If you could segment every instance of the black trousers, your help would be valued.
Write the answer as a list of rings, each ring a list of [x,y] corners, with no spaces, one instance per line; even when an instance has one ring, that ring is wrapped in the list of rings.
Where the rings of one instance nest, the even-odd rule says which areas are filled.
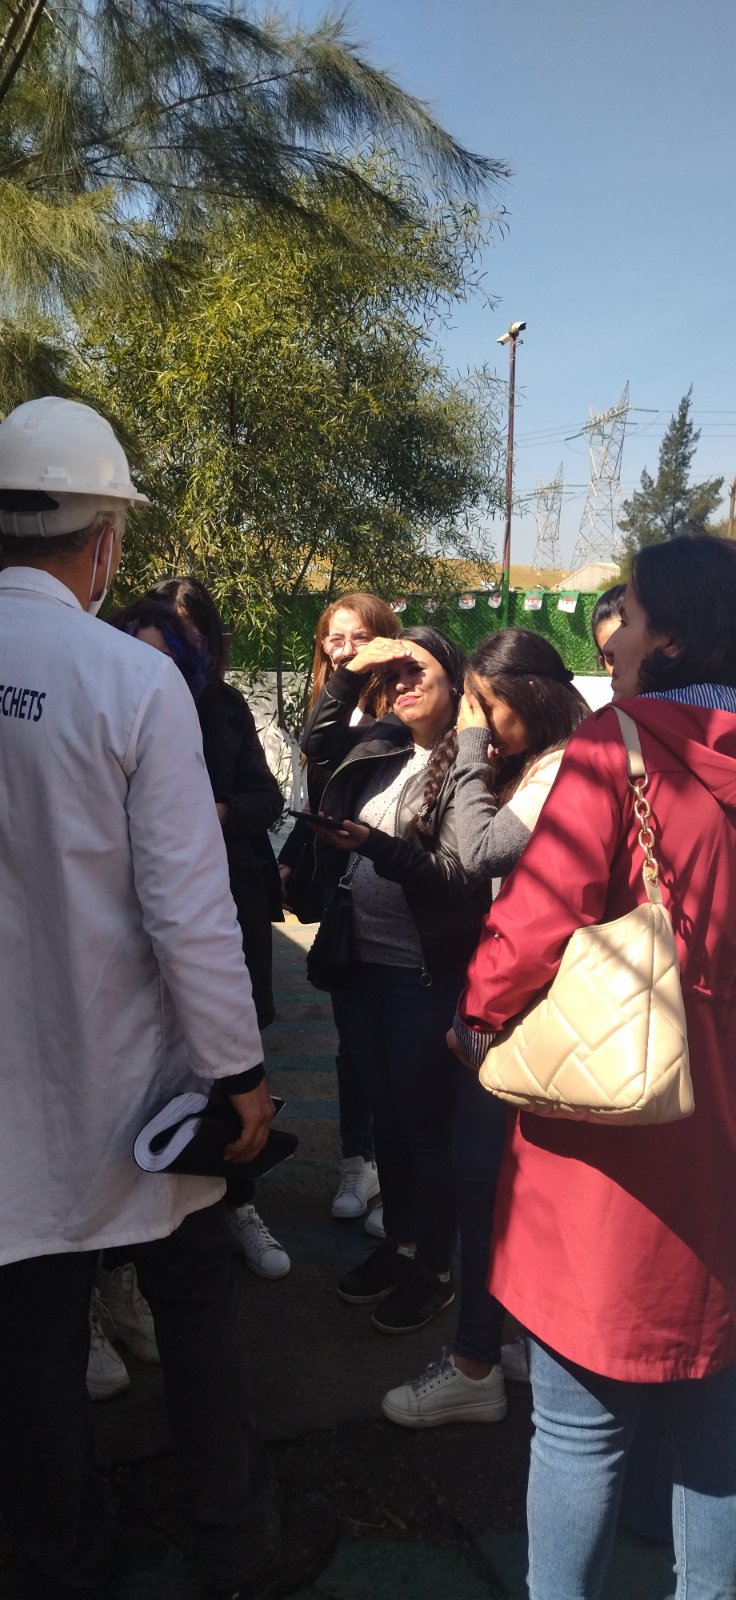
[[[206,1587],[228,1593],[268,1559],[279,1543],[279,1524],[270,1471],[253,1426],[245,1351],[246,1341],[222,1204],[191,1213],[170,1237],[130,1248],[125,1254],[136,1263],[140,1288],[152,1308],[162,1364],[168,1413],[191,1501],[195,1556]],[[0,1499],[9,1529],[33,1564],[50,1578],[83,1594],[104,1579],[109,1561],[109,1529],[103,1489],[94,1468],[90,1403],[85,1383],[89,1344],[88,1310],[96,1253],[43,1256],[0,1267]]]
[[[456,1183],[452,1160],[452,1131],[459,1065],[444,1041],[463,982],[462,972],[422,985],[419,969],[356,962],[341,992],[341,1021],[359,1085],[373,1112],[376,1157],[384,1211],[384,1225],[388,1238],[398,1243],[417,1243],[417,1259],[435,1273],[450,1268],[457,1223]]]

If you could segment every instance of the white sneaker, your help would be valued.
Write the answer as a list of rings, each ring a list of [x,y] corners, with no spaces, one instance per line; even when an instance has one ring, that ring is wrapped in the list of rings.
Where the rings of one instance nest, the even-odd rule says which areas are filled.
[[[97,1277],[101,1300],[101,1318],[103,1327],[108,1336],[123,1342],[132,1355],[151,1363],[159,1363],[160,1359],[151,1309],[138,1288],[136,1269],[133,1263],[128,1263],[110,1272],[99,1270]]]
[[[386,1236],[383,1221],[383,1205],[378,1205],[369,1212],[364,1225],[364,1231],[372,1237],[384,1240]]]
[[[365,1215],[369,1201],[379,1195],[380,1187],[375,1161],[365,1161],[361,1156],[343,1159],[341,1163],[339,1186],[332,1203],[331,1212],[334,1219],[345,1220],[355,1219]]]
[[[478,1380],[469,1379],[456,1367],[453,1356],[444,1351],[439,1361],[430,1364],[420,1378],[388,1392],[382,1402],[382,1413],[391,1421],[409,1428],[429,1428],[452,1422],[479,1422],[490,1423],[502,1420],[507,1415],[507,1403],[501,1366],[495,1365],[486,1379]]]
[[[287,1275],[291,1267],[290,1257],[271,1234],[251,1203],[232,1210],[229,1215],[229,1225],[232,1238],[250,1270],[258,1276],[271,1279],[278,1279]]]
[[[103,1400],[130,1388],[130,1378],[124,1363],[104,1333],[100,1318],[100,1298],[97,1291],[93,1289],[90,1306],[90,1347],[86,1377],[86,1387],[93,1402]]]
[[[528,1384],[530,1380],[529,1373],[526,1337],[522,1335],[512,1342],[503,1345],[501,1351],[501,1364],[505,1379],[509,1381]]]

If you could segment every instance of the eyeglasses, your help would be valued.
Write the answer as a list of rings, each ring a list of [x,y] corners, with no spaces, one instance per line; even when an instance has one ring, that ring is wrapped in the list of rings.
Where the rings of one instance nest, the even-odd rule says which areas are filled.
[[[330,652],[339,653],[343,651],[347,645],[359,648],[371,641],[371,635],[364,630],[348,636],[340,635],[329,635],[324,642],[325,646]]]

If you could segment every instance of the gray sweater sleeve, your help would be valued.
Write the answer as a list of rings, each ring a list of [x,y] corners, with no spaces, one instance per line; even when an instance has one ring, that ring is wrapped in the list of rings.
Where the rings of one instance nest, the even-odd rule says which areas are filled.
[[[459,749],[454,771],[456,779],[455,812],[459,855],[464,869],[470,876],[487,878],[505,877],[516,863],[530,836],[530,831],[508,806],[499,808],[490,788],[490,772],[487,756],[489,733],[486,729],[468,728],[458,734]]]

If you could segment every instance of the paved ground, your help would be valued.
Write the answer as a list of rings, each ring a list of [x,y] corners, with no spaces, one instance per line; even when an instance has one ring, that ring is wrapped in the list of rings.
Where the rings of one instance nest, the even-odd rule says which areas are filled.
[[[370,1247],[360,1223],[334,1224],[329,1212],[338,1150],[333,1028],[328,998],[308,988],[303,977],[303,954],[312,933],[292,921],[275,931],[278,1020],[267,1033],[270,1083],[287,1101],[282,1123],[300,1134],[296,1157],[261,1182],[259,1210],[293,1257],[293,1273],[278,1283],[263,1282],[242,1269],[242,1285],[251,1314],[251,1347],[255,1403],[279,1476],[291,1483],[320,1488],[330,1496],[341,1518],[341,1541],[327,1569],[303,1600],[519,1600],[525,1595],[524,1495],[530,1428],[530,1398],[525,1387],[511,1386],[509,1418],[493,1427],[452,1426],[421,1434],[395,1428],[381,1419],[380,1400],[385,1389],[419,1373],[452,1337],[452,1310],[420,1334],[393,1340],[372,1330],[369,1309],[345,1307],[334,1294],[335,1278]],[[120,1563],[125,1600],[196,1600],[185,1558],[186,1524],[157,1371],[128,1359],[132,1389],[95,1409],[97,1446],[124,1534]],[[621,1534],[604,1600],[669,1600],[674,1591],[669,1551]],[[0,1535],[0,1596],[20,1600],[28,1592],[19,1562]]]

